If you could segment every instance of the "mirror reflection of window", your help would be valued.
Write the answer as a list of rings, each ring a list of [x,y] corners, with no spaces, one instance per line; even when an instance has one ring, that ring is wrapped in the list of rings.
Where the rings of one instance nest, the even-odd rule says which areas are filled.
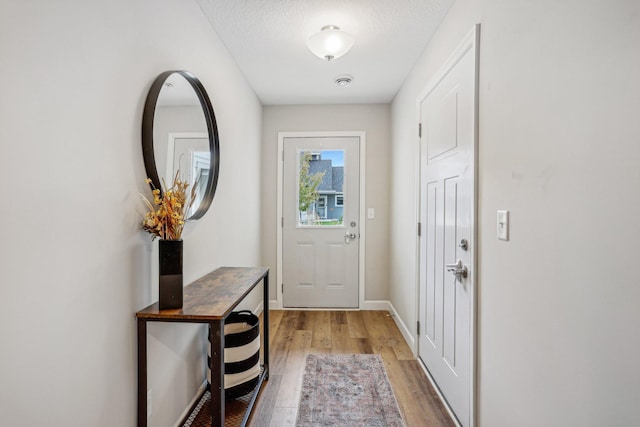
[[[198,151],[192,153],[192,160],[191,162],[193,166],[191,172],[191,178],[189,181],[192,186],[196,186],[196,195],[195,200],[188,214],[189,217],[194,214],[203,199],[205,193],[210,171],[210,155],[209,151]]]

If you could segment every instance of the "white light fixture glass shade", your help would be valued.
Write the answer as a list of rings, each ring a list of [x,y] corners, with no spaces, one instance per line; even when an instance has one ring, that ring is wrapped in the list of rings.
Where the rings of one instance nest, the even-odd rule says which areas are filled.
[[[320,58],[329,61],[339,58],[348,52],[354,44],[355,38],[352,36],[340,30],[338,27],[329,25],[322,28],[320,32],[315,34],[309,38],[307,44],[312,53],[313,53]]]

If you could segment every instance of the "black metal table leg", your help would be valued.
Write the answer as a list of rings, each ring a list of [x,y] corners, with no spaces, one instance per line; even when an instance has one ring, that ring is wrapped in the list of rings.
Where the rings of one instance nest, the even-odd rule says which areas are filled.
[[[211,378],[211,403],[212,427],[224,427],[225,411],[224,374],[224,320],[215,320],[210,323],[210,328],[211,358],[210,362]]]
[[[137,320],[137,341],[138,345],[137,352],[138,376],[138,400],[137,427],[147,427],[147,322],[139,318]]]
[[[265,379],[268,379],[269,373],[268,369],[269,365],[269,273],[268,270],[263,279],[264,290],[263,293],[263,324],[264,322],[263,331],[263,363],[265,371]]]

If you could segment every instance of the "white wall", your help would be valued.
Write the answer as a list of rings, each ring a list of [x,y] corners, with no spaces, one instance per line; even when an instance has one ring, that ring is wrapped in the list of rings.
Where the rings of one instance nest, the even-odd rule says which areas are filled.
[[[194,1],[177,0],[43,1],[4,1],[0,3],[0,80],[5,84],[0,99],[0,192],[2,196],[0,249],[2,277],[0,289],[0,425],[134,426],[136,409],[136,342],[134,313],[156,298],[150,237],[139,230],[140,192],[146,190],[140,138],[142,110],[149,86],[161,71],[184,68],[197,74],[208,91],[218,118],[221,143],[221,167],[218,191],[210,210],[201,221],[186,226],[184,270],[186,284],[221,265],[257,265],[260,261],[259,181],[260,169],[261,105]],[[204,380],[204,327],[162,324],[149,327],[150,385],[153,390],[153,415],[150,426],[172,426]]]
[[[391,300],[406,323],[415,325],[415,241],[404,237],[413,232],[416,220],[414,156],[416,97],[475,22],[481,22],[479,181],[479,359],[478,420],[480,426],[563,426],[640,425],[640,369],[639,311],[640,289],[636,270],[640,232],[640,120],[640,3],[634,0],[598,1],[458,0],[392,104],[392,145]],[[511,210],[511,241],[496,240],[496,212],[499,208]]]
[[[262,192],[263,196],[261,216],[263,264],[270,267],[274,280],[270,282],[270,299],[276,300],[276,286],[281,281],[275,278],[276,262],[277,205],[276,201],[277,183],[277,166],[278,132],[313,131],[366,131],[366,206],[375,208],[375,218],[366,221],[365,300],[388,300],[388,259],[389,191],[389,166],[390,108],[389,104],[370,104],[368,105],[328,105],[264,106],[263,111],[263,148],[262,155],[263,169]]]

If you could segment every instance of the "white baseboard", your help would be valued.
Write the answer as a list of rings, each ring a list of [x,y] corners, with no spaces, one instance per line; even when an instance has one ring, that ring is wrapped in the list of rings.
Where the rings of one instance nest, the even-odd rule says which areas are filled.
[[[189,403],[185,409],[180,415],[174,427],[183,427],[182,421],[189,415],[191,409],[194,407],[201,396],[204,393],[207,386],[207,380],[205,379],[197,391],[193,399]]]
[[[455,423],[456,427],[462,427],[451,408],[435,382],[435,381],[428,370],[425,365],[419,357],[418,359],[418,363],[427,377],[431,385],[436,392],[441,402],[447,411],[451,419]]]
[[[394,304],[389,303],[390,308],[389,310],[395,322],[403,336],[405,340],[411,349],[415,358],[417,355],[416,342],[412,332],[407,326],[398,313],[393,305]]]
[[[386,310],[391,311],[391,305],[389,301],[383,300],[370,300],[361,302],[360,307],[355,309],[347,309],[337,308],[333,309],[329,308],[325,309],[321,309],[305,308],[305,310],[370,310]],[[277,300],[269,300],[269,309],[272,310],[289,310],[281,306]],[[293,308],[296,310],[300,310],[302,308]]]
[[[365,310],[386,311],[390,311],[391,305],[389,301],[385,300],[365,300],[360,303],[360,310]]]
[[[257,316],[259,316],[262,312],[264,308],[264,301],[260,301],[260,302],[252,312]]]

